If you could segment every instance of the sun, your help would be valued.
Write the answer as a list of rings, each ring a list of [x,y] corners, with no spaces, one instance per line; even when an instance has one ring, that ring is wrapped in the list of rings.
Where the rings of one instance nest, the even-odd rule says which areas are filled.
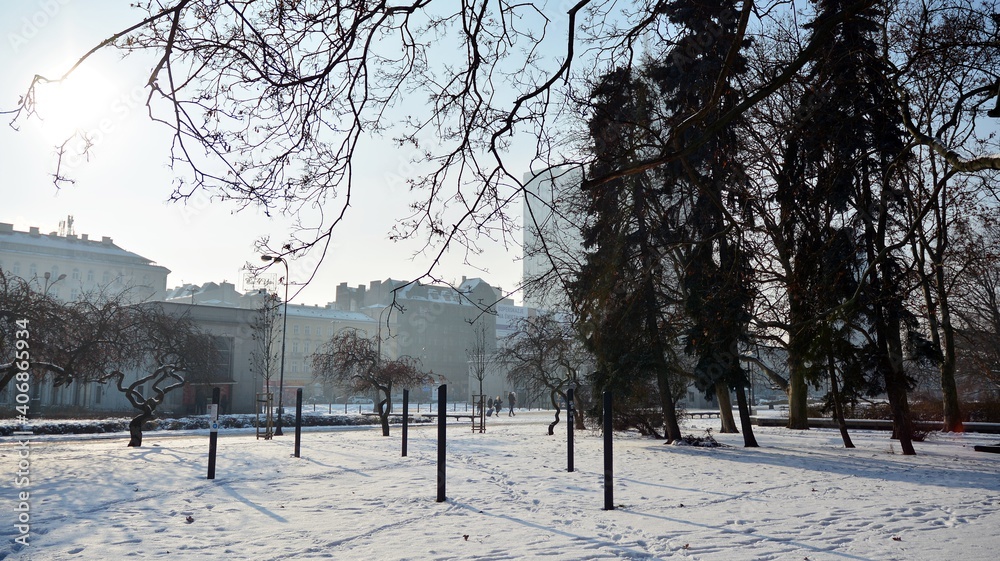
[[[35,111],[41,123],[40,127],[47,139],[58,144],[76,136],[85,136],[101,126],[101,122],[112,111],[114,96],[114,89],[109,81],[99,71],[82,65],[73,71],[69,76],[58,82],[42,82],[36,86]]]

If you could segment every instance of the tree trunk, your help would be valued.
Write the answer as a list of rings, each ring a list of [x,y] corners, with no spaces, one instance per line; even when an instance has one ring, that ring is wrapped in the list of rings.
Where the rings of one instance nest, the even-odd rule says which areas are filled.
[[[554,435],[554,428],[559,424],[560,420],[560,412],[561,410],[557,405],[555,409],[554,421],[548,425],[548,435]]]
[[[759,446],[755,438],[750,417],[751,416],[745,388],[742,383],[735,388],[743,433],[745,447],[757,447]]]
[[[135,417],[130,421],[129,426],[130,440],[127,446],[130,447],[141,447],[143,438],[142,428],[145,422],[152,418],[153,414],[151,410],[147,410]]]
[[[665,364],[661,364],[658,369],[657,376],[657,380],[660,392],[661,409],[664,416],[664,427],[666,435],[667,443],[672,443],[680,440],[682,435],[680,430],[676,412],[675,404],[670,385],[670,377]]]
[[[390,436],[389,414],[388,399],[382,400],[378,403],[378,412],[382,429],[382,436]]]
[[[943,431],[950,432],[964,432],[964,427],[955,376],[956,360],[955,332],[950,320],[950,307],[945,291],[943,290],[943,273],[939,273],[942,277],[938,279],[941,320],[941,327],[943,338],[943,358],[941,366],[941,384],[943,400]]]
[[[719,404],[720,412],[721,426],[720,433],[737,433],[739,432],[736,426],[735,420],[732,413],[732,406],[728,388],[723,383],[717,383],[715,386],[717,400]]]
[[[661,411],[664,417],[664,427],[668,443],[678,441],[681,437],[670,381],[669,368],[664,357],[664,351],[660,329],[660,325],[657,319],[654,307],[648,304],[653,304],[657,301],[656,292],[651,279],[647,277],[644,282],[644,288],[647,304],[645,314],[646,329],[652,335],[655,342],[657,383],[659,391]],[[644,245],[645,256],[649,255],[649,250]]]
[[[789,372],[788,398],[789,408],[787,429],[808,430],[808,410],[807,406],[808,388],[803,366],[797,352],[792,349],[796,346],[790,343],[788,360]],[[789,338],[794,338],[796,334],[790,334]]]
[[[913,427],[907,399],[907,382],[902,362],[902,343],[900,339],[898,321],[887,322],[888,333],[881,334],[880,339],[887,338],[886,345],[883,349],[883,359],[887,364],[883,369],[885,381],[885,386],[893,417],[893,428],[894,438],[899,439],[903,455],[915,455],[915,450],[912,443]]]
[[[843,410],[841,395],[840,394],[832,349],[830,349],[828,355],[829,372],[831,385],[831,391],[834,407],[834,413],[845,448],[855,448],[847,428]]]
[[[584,405],[578,391],[574,392],[574,405],[575,409],[574,422],[575,429],[580,430],[585,430],[586,428],[584,410]]]
[[[893,417],[893,437],[899,440],[904,455],[915,455],[915,450],[912,443],[912,439],[913,429],[908,407],[905,386],[901,387],[899,383],[895,382],[891,382],[887,379],[886,382],[887,388],[887,392]],[[887,374],[887,378],[891,377]]]

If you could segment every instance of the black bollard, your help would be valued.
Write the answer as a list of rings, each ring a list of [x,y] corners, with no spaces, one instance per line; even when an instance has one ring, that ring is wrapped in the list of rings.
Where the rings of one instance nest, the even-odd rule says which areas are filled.
[[[402,423],[402,429],[401,454],[403,458],[407,456],[408,421],[409,393],[408,388],[403,390],[402,405],[403,418]]]
[[[446,449],[446,441],[447,385],[441,385],[438,389],[438,455],[437,462],[438,466],[437,481],[437,502],[444,502],[446,499],[446,484],[445,471]]]
[[[603,394],[603,420],[604,442],[604,469],[605,501],[604,510],[614,510],[613,485],[613,449],[612,408],[612,393],[606,390]]]
[[[567,392],[567,434],[568,472],[574,472],[574,467],[574,389],[570,387]]]
[[[295,430],[295,434],[294,457],[300,457],[301,429],[302,423],[302,408],[303,392],[302,388],[298,388],[296,394],[296,407]]]
[[[220,400],[220,388],[216,387],[212,389],[212,401],[209,412],[210,434],[208,468],[207,479],[214,480],[215,476],[218,432],[218,411]]]

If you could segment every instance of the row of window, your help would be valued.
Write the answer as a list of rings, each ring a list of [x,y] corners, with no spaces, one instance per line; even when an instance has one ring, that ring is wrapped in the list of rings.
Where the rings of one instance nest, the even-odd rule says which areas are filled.
[[[44,272],[39,274],[37,264],[33,263],[29,264],[27,275],[22,275],[22,268],[20,262],[14,262],[11,267],[7,269],[3,261],[0,259],[0,269],[7,270],[9,270],[13,275],[31,280],[32,279],[38,280],[44,277]],[[126,276],[123,270],[116,273],[107,270],[103,272],[101,282],[104,285],[110,285],[113,279],[116,283],[121,283]],[[60,270],[58,266],[53,266],[50,271],[50,282],[53,291],[57,290],[55,283],[60,274]],[[84,282],[84,276],[82,271],[78,268],[74,268],[68,277],[73,281]],[[87,270],[85,283],[94,284],[96,277],[95,270]],[[149,285],[149,275],[143,275],[142,280],[142,285]]]
[[[75,384],[71,386],[42,386],[40,398],[45,402],[52,405],[78,405],[85,406],[91,404],[100,405],[107,388],[101,384],[94,382],[86,384]],[[11,383],[7,386],[0,390],[0,405],[13,405],[14,398],[11,389]]]
[[[316,325],[318,326],[293,324],[290,328],[293,336],[300,336],[308,337],[313,336],[314,331],[315,336],[321,338],[325,336],[332,337],[336,332],[338,328],[333,325],[329,326],[325,331],[323,325]],[[359,330],[359,334],[364,337],[370,336],[367,330]],[[311,329],[315,326],[315,330]]]

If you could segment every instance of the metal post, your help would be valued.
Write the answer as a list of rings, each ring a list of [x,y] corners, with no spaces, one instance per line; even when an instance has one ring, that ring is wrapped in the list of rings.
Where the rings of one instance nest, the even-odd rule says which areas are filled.
[[[214,387],[212,393],[212,403],[209,409],[210,437],[207,480],[215,480],[216,461],[218,430],[218,411],[220,400],[220,388]]]
[[[574,399],[574,388],[569,388],[567,392],[567,436],[568,472],[574,472],[574,409],[573,405]]]
[[[446,484],[445,471],[446,449],[446,439],[447,385],[441,385],[438,389],[438,455],[437,462],[438,466],[437,479],[437,502],[444,502],[446,499]]]
[[[302,421],[302,411],[303,389],[299,387],[296,392],[296,407],[295,430],[294,458],[300,457],[301,429]]]
[[[613,449],[612,406],[612,393],[606,390],[603,394],[603,420],[604,442],[604,471],[605,499],[604,510],[614,510],[613,485]]]
[[[402,411],[403,415],[402,426],[402,444],[401,455],[406,458],[407,454],[408,423],[409,392],[408,388],[403,390],[402,405]]]
[[[283,436],[282,425],[283,427],[283,384],[287,334],[287,318],[288,288],[289,274],[287,261],[280,259],[286,268],[285,283],[285,295],[283,305],[282,347],[279,371],[279,386],[278,409],[278,415],[276,429],[274,433],[275,436]]]

